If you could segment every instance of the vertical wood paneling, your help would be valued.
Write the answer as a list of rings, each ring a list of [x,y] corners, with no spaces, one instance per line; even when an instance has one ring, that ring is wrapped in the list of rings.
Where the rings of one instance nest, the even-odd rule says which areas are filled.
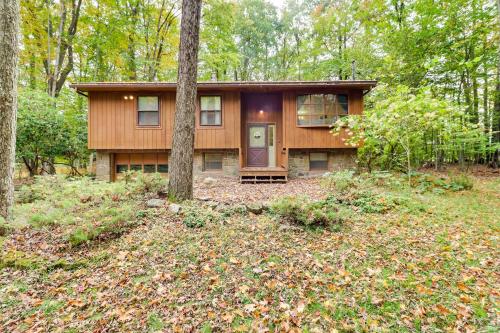
[[[138,94],[134,93],[134,100],[124,100],[123,95],[132,93],[105,92],[93,92],[89,94],[88,135],[88,146],[92,149],[117,149],[156,150],[171,149],[175,106],[175,92],[160,93],[160,119],[161,126],[157,128],[141,128],[137,126],[137,115],[136,106]],[[253,121],[259,121],[258,114],[254,113],[247,114],[240,110],[245,107],[241,101],[240,92],[222,92],[223,112],[223,126],[203,128],[199,126],[199,112],[196,118],[195,143],[195,149],[230,149],[241,148],[242,154],[242,162],[245,163],[245,131],[244,124]],[[284,160],[283,148],[337,148],[346,147],[341,140],[344,134],[336,137],[332,136],[328,128],[304,128],[296,126],[296,92],[284,92],[280,100],[281,111],[271,122],[282,124],[277,127],[277,140],[281,141],[277,149],[277,162]],[[361,114],[363,109],[363,99],[362,90],[349,91],[349,114]],[[247,94],[254,96],[253,100],[258,101],[264,99],[268,96],[280,96],[275,94]]]

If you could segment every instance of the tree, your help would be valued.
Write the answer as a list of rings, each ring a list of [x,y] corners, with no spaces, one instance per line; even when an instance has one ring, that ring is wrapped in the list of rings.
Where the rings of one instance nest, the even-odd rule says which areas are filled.
[[[199,32],[201,5],[201,0],[183,0],[182,7],[182,13],[177,85],[176,98],[176,107],[174,123],[174,127],[169,187],[169,195],[177,199],[182,200],[192,199],[193,190],[193,166],[195,114],[197,86],[197,68],[199,37]]]
[[[13,182],[15,159],[16,117],[17,103],[17,72],[18,50],[19,18],[19,2],[16,0],[3,0],[0,5],[0,215],[6,219],[10,219],[13,202],[13,194],[14,190]]]
[[[63,114],[57,111],[54,99],[50,97],[45,93],[41,91],[34,91],[24,90],[20,92],[19,103],[19,112],[18,116],[16,149],[18,159],[22,161],[29,171],[31,176],[38,175],[42,171],[48,172],[50,170],[43,170],[43,166],[49,163],[64,152],[67,140],[68,133],[64,127],[64,118]]]

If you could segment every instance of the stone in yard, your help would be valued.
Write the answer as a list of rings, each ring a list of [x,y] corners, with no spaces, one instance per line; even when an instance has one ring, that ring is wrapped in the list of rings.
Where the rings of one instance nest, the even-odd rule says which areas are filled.
[[[212,199],[208,196],[202,196],[198,198],[200,201],[209,201]]]
[[[260,214],[263,212],[264,208],[262,204],[258,203],[250,203],[246,205],[247,210],[252,213],[256,214]]]
[[[155,199],[149,199],[146,203],[147,207],[150,208],[156,208],[163,207],[165,203],[165,201],[161,199],[159,199],[153,198]]]
[[[173,203],[169,205],[169,211],[175,214],[178,214],[180,212],[181,208],[182,207],[178,204]]]
[[[203,184],[208,185],[215,185],[217,181],[217,180],[211,177],[206,177],[205,179],[204,177]]]

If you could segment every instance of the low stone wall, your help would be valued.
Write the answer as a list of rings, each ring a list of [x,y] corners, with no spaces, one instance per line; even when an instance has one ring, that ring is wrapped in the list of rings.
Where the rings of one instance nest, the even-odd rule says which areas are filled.
[[[357,152],[356,148],[340,148],[342,149],[319,150],[297,150],[291,149],[289,152],[289,177],[293,178],[300,177],[305,177],[313,175],[321,174],[328,171],[335,171],[352,168],[356,168],[356,158]],[[328,170],[317,170],[311,171],[309,167],[309,153],[314,151],[319,152],[328,152]]]

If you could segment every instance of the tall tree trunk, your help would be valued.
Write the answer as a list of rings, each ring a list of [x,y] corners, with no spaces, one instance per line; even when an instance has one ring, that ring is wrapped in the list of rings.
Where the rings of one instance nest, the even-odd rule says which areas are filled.
[[[18,50],[19,18],[19,4],[18,0],[3,0],[0,3],[0,215],[6,219],[10,219],[12,210],[14,186],[13,185],[15,158],[16,122],[17,100],[17,72]]]
[[[182,7],[182,12],[178,69],[178,73],[176,97],[176,107],[174,123],[174,127],[172,151],[172,159],[169,186],[169,194],[174,198],[180,200],[192,199],[193,189],[193,166],[194,144],[195,116],[195,108],[197,88],[197,67],[199,40],[199,32],[201,5],[201,0],[183,0]]]
[[[498,49],[497,60],[496,81],[496,85],[494,95],[494,107],[492,113],[492,122],[493,142],[497,143],[500,142],[500,39],[498,39]],[[500,162],[500,154],[499,149],[496,149],[493,154],[492,164],[494,167],[498,167]],[[497,0],[497,20],[500,25],[500,0]]]

